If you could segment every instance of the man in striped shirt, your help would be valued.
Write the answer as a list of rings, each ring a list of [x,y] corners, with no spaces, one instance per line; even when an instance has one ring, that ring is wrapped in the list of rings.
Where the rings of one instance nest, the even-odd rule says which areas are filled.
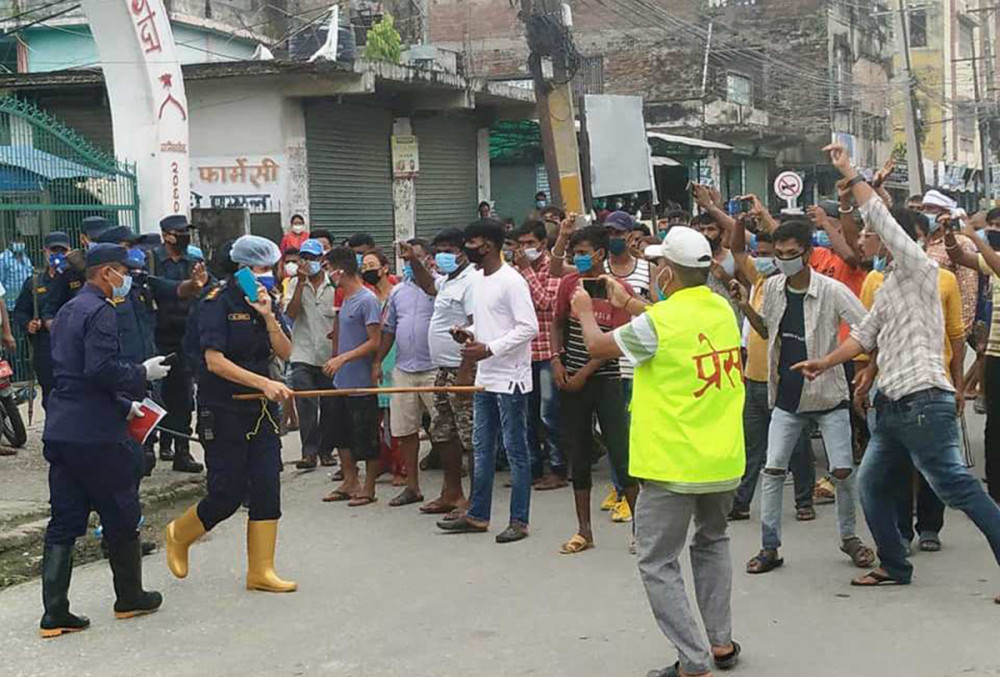
[[[552,358],[553,378],[561,391],[560,406],[563,447],[571,463],[578,531],[561,549],[562,554],[575,554],[593,547],[594,542],[590,516],[592,431],[590,423],[596,413],[614,470],[622,485],[630,508],[634,508],[638,487],[628,472],[629,426],[618,358],[593,359],[584,343],[581,319],[570,310],[570,300],[581,284],[594,298],[594,315],[601,330],[609,331],[628,323],[631,318],[623,309],[614,307],[609,300],[608,285],[621,284],[609,276],[602,276],[609,245],[607,233],[602,226],[589,226],[573,233],[569,246],[577,272],[563,277],[557,293],[552,343],[562,352]]]
[[[877,545],[881,566],[853,581],[852,585],[869,586],[909,584],[913,572],[898,526],[894,491],[900,462],[908,457],[946,506],[964,511],[986,537],[1000,565],[1000,510],[961,461],[955,390],[946,377],[941,347],[945,331],[938,284],[938,266],[907,234],[853,166],[847,149],[838,143],[827,147],[834,165],[848,181],[867,227],[879,236],[893,257],[892,272],[875,298],[871,311],[846,341],[824,358],[808,360],[792,367],[810,380],[864,352],[871,352],[879,347],[876,409],[877,422],[859,473],[859,488],[866,519]]]

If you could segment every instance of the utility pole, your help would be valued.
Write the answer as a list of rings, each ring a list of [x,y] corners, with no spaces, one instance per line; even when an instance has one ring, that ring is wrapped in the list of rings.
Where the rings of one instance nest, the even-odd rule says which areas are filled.
[[[907,92],[904,98],[905,110],[905,120],[909,191],[911,195],[923,194],[924,186],[923,167],[921,149],[917,133],[917,124],[909,46],[906,0],[899,0],[898,34],[901,41],[901,49],[904,59],[903,75]]]
[[[531,51],[529,64],[534,80],[537,108],[546,167],[549,180],[551,203],[559,206],[568,212],[582,214],[585,208],[573,96],[565,55],[558,51],[555,55],[546,52],[553,42],[555,27],[550,22],[540,21],[544,16],[562,22],[562,3],[557,0],[521,0],[522,20],[526,23],[528,44]]]

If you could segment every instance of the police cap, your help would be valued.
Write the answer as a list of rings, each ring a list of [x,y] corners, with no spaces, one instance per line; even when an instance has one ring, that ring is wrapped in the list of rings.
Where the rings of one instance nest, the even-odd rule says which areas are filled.
[[[61,247],[69,250],[72,246],[69,238],[66,233],[59,231],[52,231],[44,238],[44,245],[46,248]]]
[[[99,216],[91,216],[83,219],[82,224],[82,231],[92,240],[94,240],[103,232],[111,227],[111,223],[106,218]]]
[[[182,214],[176,214],[164,217],[160,222],[160,227],[163,232],[183,232],[193,227],[189,222],[186,216]]]
[[[114,226],[102,232],[96,239],[96,243],[109,243],[116,244],[124,242],[131,243],[135,241],[135,236],[131,229],[125,226]]]
[[[128,249],[118,244],[106,243],[95,243],[87,250],[86,259],[86,264],[88,268],[109,264],[118,263],[124,266],[128,266]]]

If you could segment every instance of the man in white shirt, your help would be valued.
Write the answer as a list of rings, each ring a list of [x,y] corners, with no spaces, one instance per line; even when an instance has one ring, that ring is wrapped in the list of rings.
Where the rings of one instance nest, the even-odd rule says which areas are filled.
[[[538,333],[538,323],[527,282],[512,268],[504,263],[501,254],[505,238],[503,224],[491,219],[480,219],[466,228],[464,249],[469,260],[482,270],[483,278],[477,283],[473,300],[473,326],[453,329],[454,339],[463,344],[462,357],[477,363],[476,385],[484,387],[486,392],[476,393],[474,401],[474,443],[475,471],[468,513],[456,520],[438,522],[439,529],[455,533],[483,532],[488,529],[491,511],[497,435],[501,434],[510,465],[512,482],[509,526],[495,538],[498,543],[514,542],[527,538],[531,487],[531,476],[527,438],[528,394],[532,391],[531,342]]]
[[[297,391],[332,389],[332,379],[323,373],[323,367],[332,355],[332,344],[329,337],[336,315],[334,304],[335,288],[322,268],[323,248],[318,240],[308,239],[303,242],[299,252],[300,260],[297,277],[290,279],[287,292],[290,297],[284,312],[293,320],[290,386]],[[316,468],[318,456],[324,466],[333,465],[331,437],[323,431],[333,423],[331,408],[334,401],[330,398],[300,398],[296,402],[299,416],[302,458],[295,466],[300,469]]]

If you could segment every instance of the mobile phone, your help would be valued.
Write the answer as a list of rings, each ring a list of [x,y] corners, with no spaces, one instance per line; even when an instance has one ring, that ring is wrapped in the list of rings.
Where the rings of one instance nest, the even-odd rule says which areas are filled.
[[[606,284],[606,281],[602,279],[586,279],[582,281],[584,289],[592,299],[608,299]]]
[[[249,268],[240,268],[235,274],[235,279],[247,299],[253,302],[257,301],[258,297],[258,284],[256,278],[253,273]]]
[[[753,199],[742,199],[741,202],[741,213],[748,213],[752,211],[753,205]]]
[[[465,329],[461,328],[453,328],[449,330],[454,340],[460,344],[464,344],[473,339],[472,333]]]
[[[162,364],[166,366],[174,366],[177,360],[178,354],[174,352],[165,356],[163,360]]]
[[[962,224],[960,219],[956,218],[951,218],[946,225],[947,230],[956,233],[961,232],[962,228]]]

